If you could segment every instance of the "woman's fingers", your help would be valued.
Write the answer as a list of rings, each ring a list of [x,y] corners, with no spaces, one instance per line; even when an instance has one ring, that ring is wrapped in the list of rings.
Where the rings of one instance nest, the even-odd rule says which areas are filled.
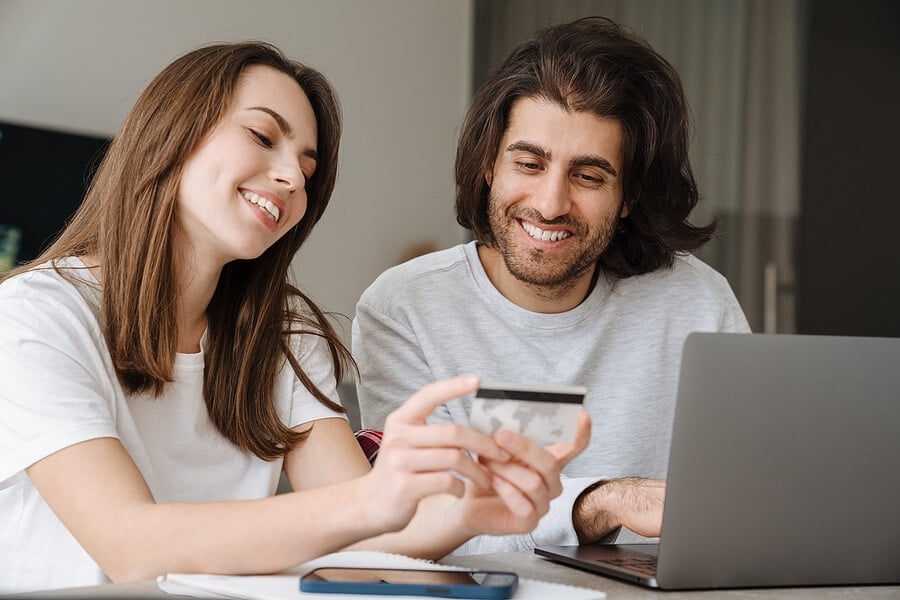
[[[417,448],[412,452],[400,452],[388,456],[387,461],[394,462],[393,471],[404,471],[416,476],[426,473],[443,472],[453,472],[468,479],[481,490],[489,490],[491,486],[491,474],[488,469],[460,451],[453,448]],[[386,468],[392,466],[385,464]],[[379,456],[379,461],[383,459]]]
[[[516,488],[538,510],[549,504],[550,500],[560,494],[562,490],[558,469],[551,472],[540,472],[529,466],[515,461],[503,463],[499,462],[487,461],[485,464],[495,476],[499,477]]]
[[[439,406],[451,400],[473,392],[479,387],[479,377],[472,375],[462,375],[452,378],[432,383],[422,388],[388,416],[385,424],[393,422],[409,424],[424,424],[427,417]]]
[[[575,438],[572,442],[561,442],[544,447],[539,445],[523,435],[506,430],[499,430],[495,433],[494,438],[500,447],[508,451],[514,458],[542,472],[547,472],[557,469],[561,470],[569,461],[585,449],[589,442],[591,430],[591,423],[589,415],[585,410],[579,414]]]
[[[498,444],[512,456],[512,461],[499,462],[487,460],[482,461],[495,475],[517,490],[518,494],[514,495],[508,492],[504,498],[516,502],[525,499],[541,514],[546,511],[549,501],[559,495],[562,490],[560,474],[563,467],[587,446],[590,436],[590,418],[584,410],[579,416],[575,439],[571,442],[559,443],[547,447],[543,447],[524,436],[505,430],[498,431],[494,437]],[[501,491],[495,487],[499,496]]]
[[[426,448],[444,447],[462,449],[495,460],[509,460],[509,455],[498,447],[491,437],[466,427],[455,424],[435,424],[426,426],[427,417],[439,406],[457,398],[473,392],[479,387],[479,377],[472,375],[464,375],[433,383],[424,387],[411,397],[401,406],[388,416],[385,425],[385,436],[384,445],[400,444],[411,447]]]
[[[505,450],[516,460],[540,472],[545,472],[556,468],[558,458],[546,449],[524,435],[501,429],[494,434],[494,438],[498,445]]]
[[[489,436],[464,426],[449,424],[430,424],[426,426],[404,425],[395,426],[390,433],[396,434],[397,442],[409,447],[422,448],[435,448],[440,447],[462,449],[492,460],[503,461],[510,459],[510,454],[499,447],[493,438]]]
[[[519,481],[511,478],[511,474],[521,473],[519,469],[504,469],[502,464],[490,463],[490,468],[512,484],[518,487],[532,498],[539,487],[549,491],[553,498],[561,492],[560,472],[565,463],[546,448],[524,436],[507,430],[499,430],[494,437],[498,444],[512,456],[511,464],[517,464],[524,469]],[[540,487],[534,482],[540,480]]]
[[[536,522],[537,516],[544,513],[538,511],[534,504],[515,486],[511,484],[499,476],[495,476],[493,480],[493,488],[498,497],[501,499],[509,511],[519,520],[528,519],[535,521],[534,526],[536,526]]]
[[[415,488],[412,493],[420,499],[436,494],[447,493],[459,497],[463,496],[465,492],[465,483],[448,472],[441,472],[437,473],[425,473],[417,475],[414,482]]]
[[[556,457],[561,462],[561,466],[565,466],[573,458],[582,452],[587,446],[590,440],[591,430],[591,422],[590,417],[586,411],[582,411],[579,416],[576,431],[576,437],[571,443],[559,443],[547,446],[546,449]]]
[[[399,498],[423,497],[438,493],[462,494],[465,488],[463,478],[468,480],[474,497],[483,496],[485,502],[493,495],[496,508],[516,523],[516,530],[536,522],[548,510],[550,501],[561,492],[560,471],[570,459],[586,448],[590,435],[590,420],[584,411],[580,417],[575,439],[571,442],[555,444],[546,448],[521,435],[506,430],[490,436],[457,424],[426,424],[427,417],[440,405],[475,391],[480,383],[476,376],[465,375],[431,384],[421,389],[390,415],[385,423],[384,438],[375,471],[379,471]],[[463,451],[478,455],[476,461]]]

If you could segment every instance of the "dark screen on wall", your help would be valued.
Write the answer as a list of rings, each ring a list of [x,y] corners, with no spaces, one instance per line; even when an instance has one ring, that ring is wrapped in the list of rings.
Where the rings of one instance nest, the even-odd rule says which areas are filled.
[[[80,204],[91,177],[103,156],[110,139],[15,124],[0,121],[0,225],[16,227],[20,232],[16,260],[20,262],[32,259],[59,233]]]

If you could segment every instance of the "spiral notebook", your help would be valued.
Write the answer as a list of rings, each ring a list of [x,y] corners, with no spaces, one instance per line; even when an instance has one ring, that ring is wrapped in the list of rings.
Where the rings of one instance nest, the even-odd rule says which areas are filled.
[[[287,600],[302,597],[323,597],[323,594],[307,594],[299,590],[299,577],[314,568],[325,567],[403,568],[408,569],[438,569],[450,571],[466,570],[462,567],[448,566],[406,556],[372,551],[347,551],[330,554],[308,562],[278,574],[257,576],[228,576],[201,574],[168,574],[157,579],[157,587],[165,593],[207,598],[234,598],[260,600]],[[579,587],[520,578],[518,587],[514,596],[514,600],[599,600],[606,597],[605,592]],[[341,600],[371,600],[377,596],[368,595],[335,594],[335,598]],[[417,596],[396,596],[398,598],[413,599]],[[380,595],[376,598],[386,598],[395,597]],[[430,600],[434,598],[422,596]]]

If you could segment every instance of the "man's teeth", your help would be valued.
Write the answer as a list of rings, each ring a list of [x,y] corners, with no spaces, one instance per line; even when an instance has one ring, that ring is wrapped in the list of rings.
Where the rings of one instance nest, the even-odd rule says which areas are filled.
[[[242,195],[250,202],[256,205],[266,213],[272,220],[277,222],[280,216],[280,210],[274,203],[252,192],[246,191]]]
[[[554,242],[560,240],[570,237],[572,234],[567,231],[558,230],[554,231],[545,231],[527,222],[523,221],[521,223],[524,230],[532,237],[538,240]]]

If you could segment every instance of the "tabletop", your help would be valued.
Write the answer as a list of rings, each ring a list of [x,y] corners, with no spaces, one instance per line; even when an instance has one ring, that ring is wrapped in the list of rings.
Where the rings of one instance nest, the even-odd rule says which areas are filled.
[[[687,591],[659,591],[605,577],[556,563],[540,557],[531,552],[503,553],[446,557],[439,562],[443,564],[470,567],[482,569],[514,571],[524,578],[577,586],[604,591],[608,600],[829,600],[846,599],[900,600],[900,586],[875,586],[743,589],[737,590]],[[186,597],[167,594],[159,590],[154,581],[124,583],[3,596],[4,600],[19,598],[27,599],[44,598],[141,598],[162,600]]]

